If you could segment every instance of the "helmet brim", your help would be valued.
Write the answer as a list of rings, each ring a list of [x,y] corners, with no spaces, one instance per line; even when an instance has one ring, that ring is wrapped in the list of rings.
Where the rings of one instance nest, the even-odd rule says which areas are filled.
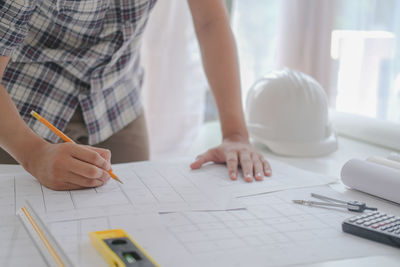
[[[261,143],[266,145],[271,151],[279,155],[287,156],[300,157],[316,157],[326,155],[331,153],[337,150],[338,146],[337,139],[335,133],[331,131],[331,134],[325,139],[312,142],[302,142],[304,143],[296,142],[292,142],[273,140],[264,140],[253,135],[252,137],[257,141]]]

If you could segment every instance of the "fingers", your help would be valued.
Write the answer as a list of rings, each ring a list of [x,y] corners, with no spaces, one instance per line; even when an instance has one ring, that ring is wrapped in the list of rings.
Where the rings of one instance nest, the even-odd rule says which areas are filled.
[[[228,152],[226,156],[226,162],[229,175],[232,180],[236,180],[237,179],[238,171],[237,173],[238,167],[238,155],[236,151],[230,151],[232,152]]]
[[[254,173],[254,177],[256,181],[260,181],[263,180],[264,173],[263,171],[263,167],[262,163],[260,159],[257,155],[253,153],[252,156],[253,165]]]
[[[111,166],[110,162],[105,159],[97,152],[92,149],[88,149],[88,148],[84,146],[74,145],[73,149],[71,151],[71,155],[75,158],[85,162],[89,163],[107,171],[111,168]]]
[[[86,188],[78,185],[77,185],[66,182],[66,183],[63,184],[63,185],[56,188],[50,188],[57,191],[69,190],[73,190],[84,189]]]
[[[66,181],[63,182],[59,181],[59,182],[47,185],[45,185],[51,189],[59,191],[60,190],[73,190],[89,188],[98,187],[103,185],[109,181],[110,177],[104,177],[100,179],[90,179],[73,173],[69,173],[66,177]]]
[[[259,153],[251,153],[247,151],[241,151],[240,156],[240,163],[245,181],[248,182],[252,182],[253,178],[257,181],[262,181],[264,176],[271,176],[271,168],[267,160],[265,160],[263,156],[258,154]]]
[[[233,144],[228,142],[221,146],[210,150],[203,154],[199,155],[195,161],[189,166],[193,169],[197,169],[207,162],[226,163],[229,175],[232,180],[236,180],[238,176],[238,168],[240,165],[245,181],[248,182],[252,182],[254,178],[257,181],[262,181],[265,176],[272,176],[271,168],[268,162],[264,157],[248,144],[239,144],[242,147],[238,147],[238,144]]]
[[[111,151],[109,149],[105,149],[96,147],[89,146],[85,146],[85,147],[94,151],[100,154],[100,156],[102,156],[106,161],[111,162]]]
[[[98,187],[104,185],[110,178],[109,176],[105,176],[98,179],[92,179],[84,177],[85,176],[78,175],[74,173],[70,173],[68,176],[68,180],[67,178],[69,184],[74,185],[78,187],[85,188],[89,188]]]
[[[72,157],[69,163],[70,168],[69,168],[71,172],[84,177],[86,178],[95,179],[103,179],[109,176],[108,172],[103,169],[99,168],[96,166],[80,160],[73,158]]]
[[[260,156],[260,159],[262,163],[265,176],[269,176],[268,177],[272,175],[272,171],[268,161],[262,156]]]
[[[241,151],[239,154],[240,163],[245,181],[248,182],[252,182],[253,180],[253,162],[251,158],[250,153],[247,151]]]
[[[212,161],[212,159],[209,152],[206,152],[206,153],[199,155],[194,162],[190,165],[191,169],[198,169],[204,164],[208,162]]]

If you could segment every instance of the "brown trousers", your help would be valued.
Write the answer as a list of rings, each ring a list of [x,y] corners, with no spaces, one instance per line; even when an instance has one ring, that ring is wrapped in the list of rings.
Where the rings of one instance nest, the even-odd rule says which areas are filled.
[[[146,123],[144,114],[143,113],[124,128],[99,144],[93,145],[96,147],[111,149],[112,156],[111,160],[113,164],[119,163],[148,160],[149,158],[149,144]],[[88,145],[88,135],[80,107],[78,108],[74,114],[65,131],[65,134],[78,143]],[[7,152],[0,148],[0,164],[18,164],[15,159],[10,156]]]

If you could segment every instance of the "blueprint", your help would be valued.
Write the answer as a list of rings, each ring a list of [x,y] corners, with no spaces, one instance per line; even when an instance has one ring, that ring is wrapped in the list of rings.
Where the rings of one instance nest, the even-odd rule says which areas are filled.
[[[99,267],[103,262],[89,242],[87,234],[91,230],[100,230],[116,228],[123,228],[135,238],[164,266],[193,266],[197,261],[200,265],[204,264],[203,256],[216,257],[222,261],[227,250],[238,250],[254,255],[254,261],[260,256],[264,261],[263,253],[255,253],[260,237],[268,244],[268,235],[277,239],[281,238],[280,234],[273,235],[274,228],[259,224],[267,219],[259,214],[277,215],[276,223],[284,219],[285,214],[276,213],[276,205],[282,205],[273,201],[265,201],[266,207],[251,207],[244,196],[330,183],[335,179],[292,167],[277,161],[271,161],[273,175],[260,182],[246,183],[241,179],[230,181],[225,165],[209,164],[198,170],[190,170],[188,160],[176,160],[167,162],[143,162],[115,165],[112,170],[123,180],[123,185],[111,179],[105,186],[90,189],[69,191],[54,191],[43,186],[27,172],[20,171],[5,173],[0,176],[0,207],[3,216],[0,221],[1,238],[4,248],[0,250],[0,261],[1,265],[25,266],[23,258],[17,256],[19,247],[25,247],[30,266],[43,266],[43,261],[15,216],[16,211],[28,200],[77,266],[92,266],[94,261]],[[250,199],[269,198],[268,194],[248,198]],[[235,224],[250,224],[251,228],[241,228]],[[245,238],[237,231],[244,231],[249,238]],[[245,221],[245,216],[259,216]],[[262,236],[256,229],[266,229]],[[240,261],[234,252],[230,257]],[[213,253],[206,251],[208,247],[213,248]],[[246,231],[257,235],[254,239]],[[253,209],[261,209],[257,215]],[[177,251],[181,257],[175,257]],[[210,240],[210,235],[217,239]],[[226,264],[216,260],[215,263]],[[283,244],[276,247],[282,249]]]
[[[184,247],[184,251],[190,254],[195,262],[200,266],[285,266],[293,264],[307,264],[324,261],[360,257],[365,257],[371,255],[398,255],[398,249],[367,240],[344,233],[341,229],[342,221],[356,214],[346,210],[303,206],[293,203],[292,199],[309,199],[311,192],[341,199],[346,199],[343,195],[336,192],[328,187],[324,186],[284,191],[256,196],[241,198],[247,209],[243,210],[196,212],[183,212],[160,214],[161,220],[170,234]],[[400,208],[389,207],[388,213],[400,214]],[[385,210],[386,206],[380,206],[376,203],[381,209]]]
[[[355,214],[346,210],[304,206],[292,203],[292,199],[308,199],[311,192],[342,199],[345,197],[326,186],[291,190],[241,198],[242,204],[248,208],[220,211],[191,211],[148,213],[141,213],[109,216],[101,214],[91,218],[73,218],[66,220],[47,222],[48,227],[74,263],[78,266],[106,266],[89,242],[88,232],[104,229],[123,228],[144,247],[149,254],[163,267],[200,266],[284,266],[292,264],[308,264],[318,262],[376,255],[398,255],[398,249],[341,232],[341,222]],[[388,211],[400,213],[400,209],[396,208]],[[379,207],[386,210],[384,205]]]

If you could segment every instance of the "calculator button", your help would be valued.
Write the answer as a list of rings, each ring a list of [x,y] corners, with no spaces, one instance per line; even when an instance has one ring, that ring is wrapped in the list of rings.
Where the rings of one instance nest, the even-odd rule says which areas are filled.
[[[370,220],[369,222],[365,222],[364,225],[368,227],[369,226],[373,224]]]
[[[366,221],[361,219],[359,220],[357,220],[356,223],[358,224],[362,224]]]

